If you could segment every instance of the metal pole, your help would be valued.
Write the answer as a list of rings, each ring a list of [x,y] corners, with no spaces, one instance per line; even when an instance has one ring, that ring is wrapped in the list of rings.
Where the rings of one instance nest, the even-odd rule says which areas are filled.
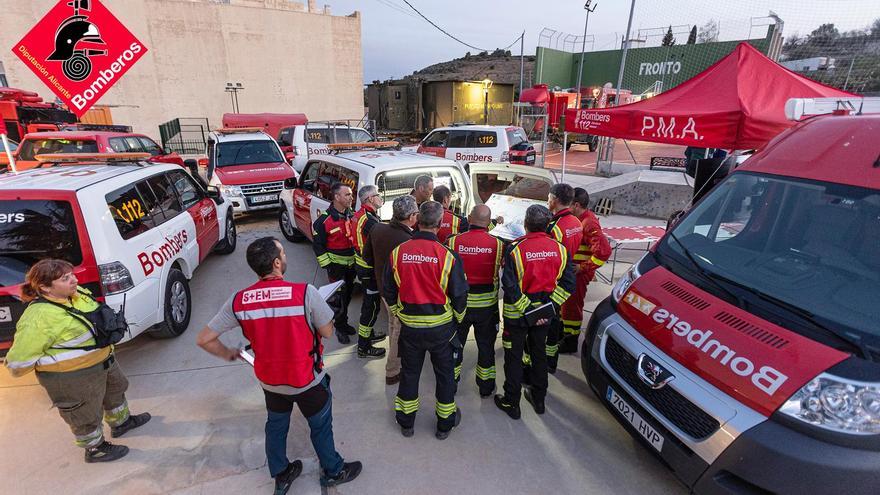
[[[621,97],[622,89],[621,89],[627,55],[630,42],[631,30],[635,4],[636,0],[632,0],[624,42],[616,89],[616,94],[614,106],[619,106]],[[609,161],[613,163],[613,154],[614,149],[613,138],[609,138],[608,143]]]
[[[520,80],[519,87],[519,91],[520,99],[523,91],[524,73],[524,36],[525,32],[524,30],[520,38],[521,44],[521,52],[520,56],[521,60]]]
[[[846,77],[845,82],[843,86],[843,91],[847,91],[848,83],[854,63],[855,57],[854,55],[851,61]]]
[[[8,159],[10,169],[13,173],[17,173],[16,165],[10,147],[7,137],[8,136],[4,133],[0,135],[0,140],[2,140],[3,148]]]
[[[489,92],[488,88],[484,88],[484,125],[488,125],[488,106]]]
[[[582,50],[580,60],[579,69],[576,86],[578,97],[578,108],[582,108],[581,101],[581,86],[583,70],[584,66],[585,46],[588,24],[590,13],[594,11],[597,5],[590,9],[591,0],[587,0],[584,8],[586,11],[584,33],[582,41]]]

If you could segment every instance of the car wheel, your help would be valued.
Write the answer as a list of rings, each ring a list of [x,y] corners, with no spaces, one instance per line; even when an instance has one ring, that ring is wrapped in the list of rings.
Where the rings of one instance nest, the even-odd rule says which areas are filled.
[[[168,279],[166,283],[164,301],[164,321],[154,329],[150,331],[149,335],[155,338],[174,338],[185,332],[189,324],[192,306],[190,289],[186,278],[180,270],[173,268],[169,272]]]
[[[279,215],[279,226],[284,238],[291,242],[296,243],[306,240],[305,235],[296,228],[290,216],[287,208],[282,204]]]
[[[227,212],[225,231],[225,238],[219,242],[215,250],[218,254],[229,254],[235,251],[237,244],[237,231],[234,219],[233,211],[231,209]]]
[[[581,368],[588,386],[597,399],[601,400],[602,398],[590,384],[589,373],[590,362],[593,342],[595,339],[595,332],[591,328],[587,333],[581,346]]]
[[[566,151],[569,151],[573,144],[573,142],[571,141],[567,141],[566,144]]]

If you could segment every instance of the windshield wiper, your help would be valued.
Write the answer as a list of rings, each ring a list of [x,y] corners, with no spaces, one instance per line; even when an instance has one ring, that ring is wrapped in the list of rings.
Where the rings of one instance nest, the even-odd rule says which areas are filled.
[[[859,339],[853,338],[841,332],[831,328],[817,321],[815,314],[803,308],[772,296],[753,288],[719,275],[714,275],[722,280],[746,291],[762,300],[783,308],[787,311],[796,315],[803,321],[807,322],[810,326],[819,330],[845,344],[852,349],[856,350],[864,358],[870,361],[874,361],[873,357],[866,344]]]
[[[738,306],[743,307],[742,299],[736,294],[719,283],[710,272],[704,269],[680,240],[671,230],[669,234],[671,238],[675,240],[680,247],[682,252],[691,263],[696,270],[697,274],[703,279],[711,283],[715,287],[730,297],[736,302]]]

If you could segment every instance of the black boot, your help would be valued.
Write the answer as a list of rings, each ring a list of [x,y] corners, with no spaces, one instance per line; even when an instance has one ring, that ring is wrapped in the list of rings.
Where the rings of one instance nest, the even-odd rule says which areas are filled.
[[[558,352],[561,354],[573,354],[577,352],[578,336],[569,334],[569,335],[564,336],[560,343]]]
[[[356,478],[362,470],[362,463],[358,461],[349,463],[345,463],[341,471],[335,477],[322,476],[320,483],[322,487],[330,487],[349,482]]]
[[[387,337],[387,335],[378,335],[373,332],[370,336],[369,338],[370,344],[375,344],[384,341]]]
[[[445,440],[449,435],[452,429],[453,429],[459,425],[461,421],[461,411],[457,407],[455,414],[455,418],[453,426],[450,430],[442,431],[438,429],[435,433],[435,437],[439,440]]]
[[[85,452],[85,462],[87,463],[110,462],[121,458],[129,453],[129,448],[126,446],[112,444],[104,440],[102,443],[95,447],[87,448]]]
[[[302,463],[300,460],[296,460],[288,464],[287,468],[275,477],[275,484],[274,495],[285,495],[289,490],[293,482],[302,472]]]
[[[126,421],[119,425],[111,428],[111,437],[116,438],[122,436],[127,432],[143,425],[150,421],[151,417],[150,413],[146,412],[136,415],[130,415]]]
[[[524,390],[524,396],[525,400],[531,404],[536,413],[540,415],[545,413],[545,407],[543,399],[541,400],[536,400],[533,396],[531,389],[527,387]]]
[[[386,350],[382,348],[373,347],[371,344],[369,347],[358,347],[358,358],[380,358],[385,356]]]
[[[336,327],[337,333],[345,334],[350,336],[357,334],[357,330],[348,323],[340,324]]]
[[[351,342],[350,336],[342,332],[337,329],[336,331],[336,335],[338,340],[340,344],[350,344]]]
[[[515,405],[508,401],[505,396],[497,393],[494,397],[494,401],[496,406],[507,414],[511,418],[515,420],[520,419],[521,413],[519,405]]]

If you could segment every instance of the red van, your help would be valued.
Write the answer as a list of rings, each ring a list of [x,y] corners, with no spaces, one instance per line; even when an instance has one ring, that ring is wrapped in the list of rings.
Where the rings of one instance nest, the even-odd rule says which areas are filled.
[[[621,279],[592,315],[582,350],[582,365],[590,386],[618,421],[695,493],[818,493],[880,494],[880,115],[817,115],[778,136],[710,191]]]

